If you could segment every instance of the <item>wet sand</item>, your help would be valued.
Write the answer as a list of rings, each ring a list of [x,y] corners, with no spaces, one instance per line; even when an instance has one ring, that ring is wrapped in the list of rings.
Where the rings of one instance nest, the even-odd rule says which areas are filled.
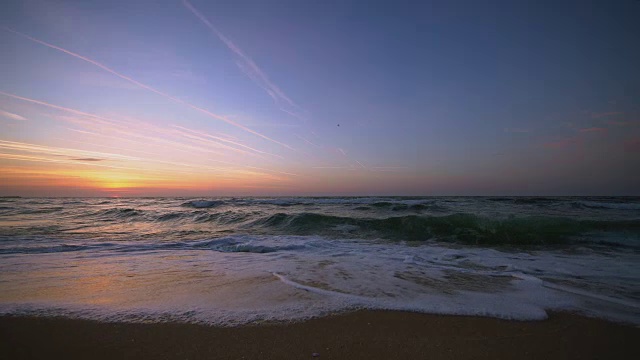
[[[640,359],[640,328],[564,313],[553,313],[548,320],[531,322],[510,321],[479,317],[445,316],[389,311],[360,311],[289,324],[270,324],[225,328],[175,323],[151,324],[101,323],[93,321],[56,318],[0,317],[0,359],[614,359]]]

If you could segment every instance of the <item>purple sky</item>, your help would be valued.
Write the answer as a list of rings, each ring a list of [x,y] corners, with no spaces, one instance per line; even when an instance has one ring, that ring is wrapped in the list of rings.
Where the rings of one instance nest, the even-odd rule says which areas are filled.
[[[640,1],[630,0],[608,1],[272,1],[266,0],[202,1],[79,1],[9,0],[0,7],[0,195],[49,196],[280,195],[640,195],[640,47],[636,45],[640,32]]]

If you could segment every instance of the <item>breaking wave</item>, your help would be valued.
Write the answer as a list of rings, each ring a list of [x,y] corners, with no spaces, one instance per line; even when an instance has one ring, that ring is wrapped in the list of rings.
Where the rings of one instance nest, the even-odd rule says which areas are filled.
[[[455,240],[467,243],[484,244],[524,244],[556,244],[568,241],[573,237],[591,232],[606,231],[628,232],[640,234],[640,221],[613,221],[579,220],[564,218],[535,216],[527,217],[512,217],[504,219],[497,219],[462,213],[443,216],[426,216],[412,215],[375,219],[332,216],[314,213],[290,214],[278,213],[255,221],[250,225],[277,229],[286,233],[302,235],[319,234],[326,234],[337,226],[347,226],[358,228],[360,236],[387,238],[393,240],[422,241],[431,239],[440,240]]]

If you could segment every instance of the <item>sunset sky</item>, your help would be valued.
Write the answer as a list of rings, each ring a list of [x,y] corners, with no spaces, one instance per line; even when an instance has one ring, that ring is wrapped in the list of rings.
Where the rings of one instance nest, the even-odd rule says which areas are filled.
[[[229,195],[640,195],[640,1],[391,1],[147,0],[107,1],[8,0],[0,5],[0,196],[206,196]]]

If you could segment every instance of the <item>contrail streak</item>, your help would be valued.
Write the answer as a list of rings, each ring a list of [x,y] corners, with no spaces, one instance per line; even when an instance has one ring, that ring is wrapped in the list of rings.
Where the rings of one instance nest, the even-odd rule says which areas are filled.
[[[13,98],[48,107],[73,113],[79,115],[96,119],[103,123],[113,125],[110,119],[96,115],[69,108],[64,107],[16,95],[0,91],[0,95],[4,95]],[[256,169],[268,172],[283,174],[285,175],[298,176],[297,174],[285,172],[269,169],[245,165],[243,167],[251,169]],[[183,166],[193,167],[197,167],[196,165],[192,165],[181,163],[168,162],[155,159],[151,160],[146,159],[144,160],[160,163]],[[184,146],[188,148],[193,148],[198,150],[202,150],[188,145],[176,143],[170,141],[166,141],[170,143],[174,143],[174,146]],[[209,160],[228,165],[238,165],[230,162],[214,159]],[[143,159],[134,157],[116,154],[112,154],[132,160],[141,160]],[[153,138],[141,135],[133,134],[135,136],[142,138],[146,138],[155,141],[157,141]],[[8,143],[21,144],[18,143],[0,140],[0,143]],[[214,170],[223,170],[218,168]],[[88,153],[90,152],[86,151],[84,152]]]
[[[1,108],[0,110],[0,116],[3,116],[13,120],[25,121],[28,120],[24,117],[17,114],[12,113],[5,111],[4,112]]]
[[[367,169],[366,166],[365,166],[359,161],[354,159],[355,162],[364,169]]]
[[[119,169],[130,170],[138,170],[135,168],[118,166],[102,164],[91,162],[82,162],[66,160],[54,159],[40,157],[34,156],[22,155],[14,154],[0,153],[0,158],[4,159],[25,161],[38,162],[45,162],[58,163],[78,165],[84,165],[100,167]]]
[[[33,99],[23,97],[9,93],[4,92],[0,90],[0,94],[6,96],[17,99],[37,104],[52,108],[69,112],[79,115],[85,116],[105,121],[110,124],[112,123],[109,119],[96,115],[69,108],[64,107],[40,101]]]
[[[44,153],[58,155],[80,157],[84,156],[87,157],[97,157],[101,158],[106,157],[111,159],[128,160],[142,160],[141,158],[113,153],[107,153],[92,151],[74,149],[58,147],[52,147],[19,142],[0,140],[0,148],[36,153]]]
[[[172,125],[173,127],[195,134],[211,138],[220,141],[228,143],[237,146],[242,147],[255,152],[262,154],[269,155],[281,158],[283,158],[282,156],[262,151],[237,142],[217,136],[212,135],[198,131],[190,129],[180,126],[176,125]]]
[[[267,140],[285,147],[293,151],[297,151],[288,145],[259,133],[223,116],[216,114],[170,95],[115,71],[105,65],[86,57],[57,46],[32,37],[9,28],[5,27],[4,29],[15,34],[23,37],[29,40],[62,52],[96,66],[137,86],[157,94],[177,103],[181,104],[215,119],[223,121],[229,124]]]
[[[102,137],[115,138],[121,140],[145,145],[146,143],[126,138],[125,136],[148,140],[148,142],[159,143],[163,143],[173,147],[176,151],[189,152],[186,150],[196,151],[200,151],[218,155],[222,155],[222,153],[206,148],[183,143],[152,136],[142,135],[145,131],[152,132],[157,132],[163,134],[170,134],[168,131],[154,126],[148,126],[133,130],[137,131],[130,131],[131,127],[119,123],[110,119],[111,123],[104,121],[99,121],[102,126],[101,131],[104,131],[104,126],[108,126],[110,131],[123,135],[123,137],[114,137],[102,134],[94,134]],[[69,117],[58,117],[65,121],[69,121],[75,124],[79,124],[83,127],[93,129],[91,123],[82,119],[76,119]],[[220,144],[215,144],[215,148],[221,148]],[[218,162],[225,163],[221,160],[218,160]],[[213,145],[213,142],[206,145]],[[237,151],[241,150],[233,149]]]
[[[285,102],[291,108],[301,111],[305,111],[292,100],[277,86],[272,82],[264,71],[247,55],[234,43],[221,32],[201,13],[187,0],[183,0],[183,5],[189,10],[206,26],[237,56],[241,59],[237,64],[239,67],[248,77],[269,94],[280,107],[282,111],[301,120],[306,121],[304,117],[296,113],[283,108],[280,103]]]
[[[309,144],[316,147],[321,148],[322,148],[321,146],[316,144],[305,138],[301,136],[296,134],[296,136],[304,141]]]
[[[112,127],[118,123],[110,119],[97,115],[84,112],[77,110],[56,105],[45,102],[16,95],[0,91],[0,95],[4,95],[10,97],[28,102],[52,108],[95,119],[101,124],[111,126],[114,131],[127,135],[152,141],[160,141],[172,146],[176,146],[179,151],[185,151],[179,147],[184,147],[193,150],[212,152],[208,150],[194,147],[189,145],[177,143],[169,140],[159,139],[143,135],[128,132]],[[224,163],[222,160],[218,162]]]
[[[0,140],[0,149],[5,149],[9,150],[40,154],[51,156],[63,156],[73,158],[85,157],[89,156],[96,157],[106,160],[125,160],[145,162],[150,162],[168,165],[193,168],[200,170],[205,170],[218,172],[223,171],[239,173],[248,172],[243,169],[252,169],[292,176],[298,176],[295,174],[252,166],[245,166],[239,169],[233,169],[217,168],[205,165],[199,165],[154,159],[147,159],[136,157],[117,154],[74,149],[45,146],[34,144]],[[0,153],[0,158],[4,158],[18,160],[52,162],[70,164],[77,164],[132,170],[140,170],[140,168],[134,168],[122,166],[99,164],[89,161],[76,160],[72,161],[63,159],[53,159],[24,155]],[[257,173],[261,175],[269,176],[269,174],[263,173]],[[172,172],[182,172],[171,169]],[[233,165],[231,162],[227,164]]]
[[[231,146],[226,145],[216,141],[211,140],[195,135],[185,132],[178,130],[173,130],[173,133],[188,139],[193,142],[206,145],[233,151],[241,154],[263,158],[265,158],[259,154],[256,154],[251,152],[235,148]]]

